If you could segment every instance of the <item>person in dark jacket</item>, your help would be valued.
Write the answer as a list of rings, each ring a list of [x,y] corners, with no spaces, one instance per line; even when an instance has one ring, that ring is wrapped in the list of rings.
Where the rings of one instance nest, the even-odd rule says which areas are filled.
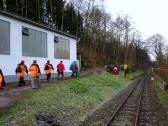
[[[50,81],[52,70],[54,70],[52,63],[51,65],[49,60],[48,59],[47,62],[44,67],[45,73],[47,77],[47,79],[46,77],[48,84]]]
[[[24,76],[27,74],[28,74],[28,70],[26,65],[24,64],[24,60],[22,60],[21,63],[18,64],[15,71],[19,78],[18,87],[25,86]]]
[[[87,68],[87,65],[88,67],[86,60],[84,63],[85,72]]]
[[[6,85],[5,82],[2,70],[0,68],[0,90],[4,89],[5,85]]]
[[[74,78],[74,77],[77,78],[78,66],[76,61],[74,61],[72,65],[72,73],[71,77]]]

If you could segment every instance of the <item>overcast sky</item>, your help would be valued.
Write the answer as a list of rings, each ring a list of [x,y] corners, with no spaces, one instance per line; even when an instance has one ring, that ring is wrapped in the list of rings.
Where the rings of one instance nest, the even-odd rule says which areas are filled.
[[[112,17],[114,17],[120,13],[123,14],[127,15],[131,18],[136,29],[138,30],[142,33],[143,39],[145,39],[150,36],[157,33],[162,34],[168,41],[168,0],[105,0],[105,4],[106,10],[108,13],[112,14]]]

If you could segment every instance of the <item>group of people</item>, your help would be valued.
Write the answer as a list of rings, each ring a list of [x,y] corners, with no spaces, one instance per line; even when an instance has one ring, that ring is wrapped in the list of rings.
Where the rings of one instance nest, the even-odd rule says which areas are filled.
[[[29,69],[31,80],[33,90],[34,89],[38,88],[40,86],[39,83],[39,77],[41,74],[40,68],[38,64],[37,65],[37,60],[33,60],[33,62],[30,67]],[[25,64],[24,60],[22,60],[17,66],[15,72],[18,77],[19,77],[18,86],[19,87],[24,86],[26,84],[24,80],[24,77],[27,73],[28,75],[28,70],[26,65]],[[46,75],[46,79],[49,84],[50,81],[52,72],[54,69],[53,65],[51,64],[49,60],[47,60],[47,62],[44,67],[45,75]],[[57,79],[60,80],[60,74],[61,76],[62,81],[64,78],[64,73],[65,67],[63,63],[63,61],[59,61],[61,62],[57,65],[57,70],[58,74],[57,75]],[[74,76],[75,78],[77,77],[78,67],[77,63],[75,60],[70,66],[70,70],[72,70],[72,76],[71,74],[72,79]],[[0,70],[0,90],[4,88],[5,84],[5,80],[1,69]]]
[[[115,76],[116,75],[119,74],[120,70],[122,72],[123,71],[125,78],[128,73],[128,65],[127,64],[125,65],[119,66],[119,67],[112,65],[111,68],[112,74],[113,72]]]

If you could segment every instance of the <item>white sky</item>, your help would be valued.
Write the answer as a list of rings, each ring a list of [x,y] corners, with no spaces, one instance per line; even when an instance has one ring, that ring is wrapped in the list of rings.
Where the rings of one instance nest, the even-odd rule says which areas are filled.
[[[127,15],[131,18],[136,29],[140,31],[142,34],[143,39],[145,39],[157,33],[161,34],[162,35],[168,40],[168,0],[105,0],[105,4],[106,10],[108,13],[112,14],[112,17],[114,17],[118,15],[120,13],[126,15]]]

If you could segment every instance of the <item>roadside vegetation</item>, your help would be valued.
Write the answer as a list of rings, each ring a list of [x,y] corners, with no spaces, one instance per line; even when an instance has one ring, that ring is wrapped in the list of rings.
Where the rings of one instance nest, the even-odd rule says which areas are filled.
[[[142,72],[134,73],[130,74],[128,79],[121,75],[112,75],[109,73],[104,71],[98,75],[88,77],[79,79],[70,80],[66,80],[62,82],[58,82],[47,87],[32,92],[16,104],[4,115],[0,119],[0,125],[6,126],[7,125],[35,125],[33,126],[39,125],[60,124],[65,126],[68,125],[78,125],[79,122],[83,120],[91,113],[98,108],[104,103],[109,100],[114,96],[121,90],[130,84],[134,80],[129,80],[133,77],[134,78],[142,74]]]
[[[168,113],[168,91],[166,91],[162,90],[159,86],[155,85],[155,88],[158,94],[160,99],[167,111]]]
[[[133,80],[143,75],[144,74],[143,71],[139,71],[141,70],[137,71],[133,73],[128,75],[128,78],[131,80]]]
[[[155,88],[159,96],[161,101],[168,112],[168,91],[167,89],[168,89],[168,87],[165,87],[165,90],[167,90],[167,91],[162,90],[164,89],[162,89],[157,85],[155,85]],[[155,68],[154,71],[154,73],[158,76],[164,81],[165,81],[167,85],[168,82],[167,74],[168,70],[167,69],[159,68]]]

